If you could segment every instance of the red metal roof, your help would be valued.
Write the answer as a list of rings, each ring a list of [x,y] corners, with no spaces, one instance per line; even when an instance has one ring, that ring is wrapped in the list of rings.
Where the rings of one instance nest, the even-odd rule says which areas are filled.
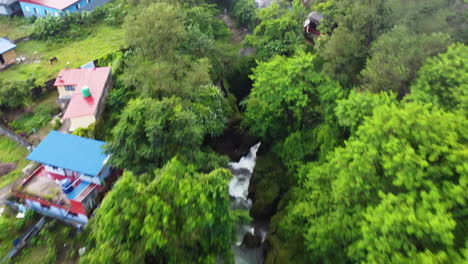
[[[53,86],[75,85],[75,91],[68,106],[63,118],[66,119],[83,116],[94,115],[100,99],[103,93],[107,79],[111,70],[111,67],[99,67],[101,68],[85,69],[65,69],[60,72]],[[89,87],[91,93],[91,97],[84,98],[80,89],[85,86]]]
[[[80,0],[19,0],[19,2],[29,3],[38,5],[45,6],[60,10],[63,10],[73,4],[77,3]]]

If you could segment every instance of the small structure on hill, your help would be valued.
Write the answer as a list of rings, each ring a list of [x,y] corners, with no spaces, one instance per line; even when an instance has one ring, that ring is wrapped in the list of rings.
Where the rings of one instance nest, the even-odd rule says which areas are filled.
[[[18,0],[0,0],[0,15],[4,15],[11,16],[17,14],[21,11],[21,8],[19,3]]]
[[[40,163],[40,167],[13,189],[13,194],[20,203],[24,204],[29,208],[41,214],[75,224],[86,224],[92,212],[108,188],[122,172],[114,169],[107,162],[110,156],[103,152],[102,148],[105,142],[58,132],[52,130],[26,159]]]
[[[4,38],[0,38],[0,68],[15,62],[16,54],[15,52],[16,46],[12,41],[7,38],[3,37]]]
[[[307,39],[313,42],[318,38],[321,34],[317,29],[323,19],[323,15],[314,11],[312,11],[308,16],[308,17],[304,22],[304,34],[306,38]]]
[[[104,108],[105,101],[109,90],[112,86],[111,67],[101,67],[97,68],[77,69],[65,69],[61,70],[54,84],[57,88],[59,93],[59,101],[70,101],[62,119],[69,119],[71,124],[69,130],[73,131],[78,128],[85,128],[98,120]]]

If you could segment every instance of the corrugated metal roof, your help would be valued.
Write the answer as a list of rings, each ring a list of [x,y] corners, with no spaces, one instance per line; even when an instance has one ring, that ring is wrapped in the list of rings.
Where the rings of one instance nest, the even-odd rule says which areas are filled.
[[[45,6],[60,10],[63,10],[68,7],[80,1],[78,0],[19,0],[19,2],[21,2],[35,4],[43,6]]]
[[[90,115],[94,114],[101,96],[102,96],[111,68],[112,67],[99,67],[101,68],[85,69],[65,69],[60,72],[53,86],[75,85],[75,91],[68,106],[63,118],[67,119],[75,117]],[[81,88],[85,86],[89,87],[92,96],[87,98],[82,97]]]
[[[2,54],[6,52],[15,48],[16,48],[16,45],[6,38],[0,38],[0,54]]]
[[[105,142],[87,138],[61,133],[57,131],[51,131],[34,150],[33,152],[28,155],[27,159],[41,163],[86,174],[92,176],[96,176],[104,166],[104,161],[107,155],[103,153],[104,151],[102,148]]]

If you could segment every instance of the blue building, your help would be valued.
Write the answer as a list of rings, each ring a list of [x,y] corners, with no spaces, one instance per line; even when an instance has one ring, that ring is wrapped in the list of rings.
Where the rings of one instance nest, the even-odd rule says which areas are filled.
[[[48,15],[55,16],[59,16],[69,14],[74,12],[91,11],[98,6],[103,5],[111,0],[19,0],[20,2],[21,8],[25,17],[29,17],[33,16],[40,17],[44,17]]]
[[[21,184],[13,189],[13,195],[18,198],[18,202],[23,204],[28,208],[46,216],[53,217],[71,223],[86,224],[97,204],[121,171],[116,170],[107,164],[109,157],[102,148],[105,142],[62,133],[55,131],[51,131],[26,159],[42,164],[39,168],[23,180]]]

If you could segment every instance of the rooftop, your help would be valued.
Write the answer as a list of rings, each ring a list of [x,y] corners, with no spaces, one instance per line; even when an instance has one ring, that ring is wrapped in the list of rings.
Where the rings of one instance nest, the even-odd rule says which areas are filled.
[[[34,4],[44,6],[49,7],[60,10],[63,10],[68,7],[78,2],[80,0],[18,0],[21,2]]]
[[[45,171],[44,166],[40,166],[37,170],[33,172],[30,176],[23,181],[20,189],[16,190],[28,196],[39,197],[53,203],[61,206],[70,208],[72,205],[71,200],[79,202],[82,202],[87,196],[96,186],[95,184],[80,180],[75,182],[73,191],[67,194],[63,192],[60,185],[60,181],[67,177]]]
[[[64,177],[63,176],[51,174],[46,172],[43,166],[42,166],[34,172],[31,176],[24,180],[22,184],[22,188],[21,192],[30,195],[43,198],[48,200],[53,203],[59,204],[65,207],[69,207],[71,204],[69,200],[65,194],[61,190],[60,184],[55,181],[59,179]]]
[[[55,131],[51,131],[34,150],[27,158],[27,159],[52,166],[70,170],[92,176],[97,176],[105,164],[105,160],[107,156],[102,148],[105,142],[87,138],[62,133]]]
[[[103,93],[107,79],[111,70],[111,67],[102,67],[98,68],[76,69],[65,69],[61,70],[53,86],[60,86],[71,85],[75,86],[75,91],[71,98],[71,99],[63,118],[66,119],[83,116],[94,115],[99,102],[99,100]],[[91,97],[84,98],[80,88],[88,86],[91,93]]]
[[[15,48],[16,48],[16,45],[8,39],[6,38],[0,38],[0,54],[2,54],[6,52]]]

